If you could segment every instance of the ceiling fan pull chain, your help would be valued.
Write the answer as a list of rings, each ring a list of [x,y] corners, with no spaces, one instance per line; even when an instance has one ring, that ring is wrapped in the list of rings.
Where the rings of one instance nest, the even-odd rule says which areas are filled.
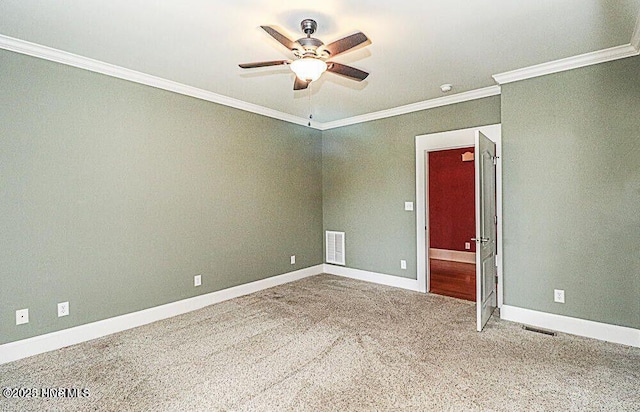
[[[309,111],[309,120],[308,125],[310,128],[311,124],[311,120],[313,119],[312,113],[311,98],[311,86],[312,82],[309,83],[308,92]]]

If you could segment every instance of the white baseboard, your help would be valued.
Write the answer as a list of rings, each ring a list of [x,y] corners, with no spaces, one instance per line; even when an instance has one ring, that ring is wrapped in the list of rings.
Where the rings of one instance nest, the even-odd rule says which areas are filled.
[[[328,264],[322,264],[299,270],[179,301],[71,328],[0,345],[0,364],[9,362],[83,342],[200,309],[206,306],[319,274],[324,273],[415,291],[420,291],[417,280]],[[541,312],[507,305],[501,307],[501,318],[507,320],[558,331],[636,347],[640,347],[640,330],[636,329]]]
[[[630,346],[640,347],[640,330],[622,326],[608,324],[560,315],[553,314],[507,305],[502,305],[500,312],[501,319],[557,331]]]
[[[440,249],[434,248],[429,248],[429,258],[434,259],[452,261],[464,263],[470,263],[475,264],[476,260],[475,252],[471,252],[451,250]]]
[[[256,281],[214,292],[111,318],[21,340],[0,345],[0,364],[9,362],[83,342],[143,325],[189,312],[220,302],[319,274],[323,273],[323,265],[317,265],[311,267]]]
[[[373,272],[328,264],[323,264],[323,272],[329,274],[365,281],[415,291],[422,291],[418,286],[418,282],[416,279],[412,279],[391,275]]]

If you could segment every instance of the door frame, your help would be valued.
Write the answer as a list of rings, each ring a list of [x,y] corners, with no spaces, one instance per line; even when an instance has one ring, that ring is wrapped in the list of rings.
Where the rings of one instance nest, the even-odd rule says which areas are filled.
[[[427,188],[428,180],[428,152],[468,147],[475,145],[475,132],[480,131],[496,144],[496,153],[498,160],[496,167],[496,199],[497,229],[497,274],[498,278],[497,291],[497,303],[500,308],[503,302],[503,253],[502,230],[502,165],[501,124],[495,124],[484,126],[415,136],[416,160],[416,222],[417,256],[417,281],[420,291],[428,292],[430,288],[430,277],[428,261],[429,233]]]

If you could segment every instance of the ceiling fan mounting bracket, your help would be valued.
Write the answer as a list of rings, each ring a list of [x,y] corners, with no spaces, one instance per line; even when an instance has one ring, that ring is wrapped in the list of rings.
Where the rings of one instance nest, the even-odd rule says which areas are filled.
[[[317,23],[315,20],[311,19],[304,19],[301,23],[301,28],[304,34],[305,33],[309,38],[316,31],[317,27]]]

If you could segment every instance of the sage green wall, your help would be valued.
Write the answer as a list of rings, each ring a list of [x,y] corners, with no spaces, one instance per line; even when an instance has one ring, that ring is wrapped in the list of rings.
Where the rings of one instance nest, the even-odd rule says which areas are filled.
[[[322,263],[322,230],[345,230],[348,267],[412,278],[416,275],[415,213],[403,211],[404,201],[415,201],[415,136],[501,122],[503,126],[503,175],[505,304],[609,323],[640,328],[640,217],[640,115],[640,58],[631,58],[504,85],[501,97],[493,97],[320,132],[222,106],[10,52],[0,51],[0,210],[4,224],[0,236],[0,344],[162,304]],[[30,308],[30,324],[15,326],[15,309]],[[56,318],[56,303],[70,300],[71,316]],[[567,304],[553,303],[553,288],[565,288]],[[192,287],[194,274],[203,274],[203,287]],[[289,265],[290,254],[297,254],[297,265]],[[400,270],[399,259],[407,259],[407,270]]]
[[[502,86],[504,265],[504,302],[510,305],[640,329],[640,57],[634,57],[509,84]],[[553,288],[565,290],[566,304],[553,303]]]
[[[3,218],[0,233],[0,344],[170,302],[322,263],[322,239],[321,132],[311,129],[149,87],[10,52],[0,50],[0,214]],[[30,324],[15,326],[15,309],[30,309]],[[70,316],[58,318],[55,306],[62,301],[70,301]],[[193,275],[202,274],[203,286],[193,287]],[[290,265],[289,256],[296,254],[297,265]]]
[[[415,136],[420,135],[490,124],[500,123],[500,96],[487,98],[324,131],[323,137],[323,224],[325,230],[345,231],[346,267],[416,279],[416,213],[404,211],[404,201],[415,201]],[[407,260],[407,270],[400,269],[400,259]]]

